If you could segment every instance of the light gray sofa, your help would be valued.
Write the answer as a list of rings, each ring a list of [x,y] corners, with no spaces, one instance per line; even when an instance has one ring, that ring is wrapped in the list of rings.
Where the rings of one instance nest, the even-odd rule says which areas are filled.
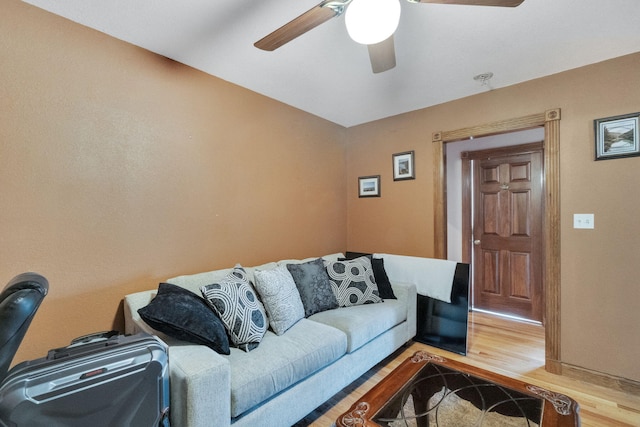
[[[204,345],[196,345],[174,339],[154,330],[141,319],[137,310],[149,304],[156,292],[152,290],[126,295],[124,302],[126,333],[131,334],[143,331],[157,335],[169,345],[169,359],[171,398],[171,423],[178,427],[263,426],[267,427],[291,426],[411,339],[416,333],[416,287],[412,284],[396,283],[389,277],[397,299],[387,299],[381,303],[344,307],[321,312],[301,320],[279,337],[269,329],[256,349],[246,352],[232,347],[230,355],[220,355]],[[226,269],[175,278],[166,281],[200,294],[200,287],[218,281],[232,270]],[[301,263],[309,260],[285,260],[245,269],[251,278],[255,269],[266,270],[282,264]],[[335,260],[343,254],[333,254],[322,258],[326,260]]]

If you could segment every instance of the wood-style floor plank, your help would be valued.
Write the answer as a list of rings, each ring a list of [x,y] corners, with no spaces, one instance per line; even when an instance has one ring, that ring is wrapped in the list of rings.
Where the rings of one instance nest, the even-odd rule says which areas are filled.
[[[640,427],[640,395],[627,393],[567,377],[548,373],[544,368],[545,357],[544,350],[544,328],[539,325],[499,317],[484,313],[475,312],[470,315],[469,342],[467,356],[462,356],[419,343],[414,343],[402,348],[369,371],[359,379],[326,402],[298,423],[295,427],[311,426],[324,427],[329,426],[357,400],[408,357],[418,350],[423,350],[488,370],[570,396],[580,404],[580,414],[582,427]]]

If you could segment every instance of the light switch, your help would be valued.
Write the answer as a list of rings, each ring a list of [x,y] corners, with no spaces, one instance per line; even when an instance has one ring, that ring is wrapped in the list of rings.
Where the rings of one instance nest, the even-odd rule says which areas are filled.
[[[574,229],[594,229],[594,214],[574,214]]]

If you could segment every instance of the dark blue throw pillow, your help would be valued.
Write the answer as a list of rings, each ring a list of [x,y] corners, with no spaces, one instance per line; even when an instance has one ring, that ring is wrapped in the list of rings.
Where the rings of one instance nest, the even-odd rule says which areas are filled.
[[[146,306],[138,310],[142,319],[153,328],[174,338],[206,346],[221,354],[226,355],[230,354],[229,342],[225,327],[220,319],[200,296],[179,286],[167,283],[160,283],[156,297]]]

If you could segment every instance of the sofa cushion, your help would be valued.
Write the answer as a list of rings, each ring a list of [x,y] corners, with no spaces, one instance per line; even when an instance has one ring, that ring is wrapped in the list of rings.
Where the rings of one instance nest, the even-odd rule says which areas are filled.
[[[299,259],[289,259],[281,260],[276,263],[279,265],[296,264],[300,264],[312,261],[316,261],[315,260],[320,257],[309,257],[311,258]],[[329,261],[335,261],[346,256],[342,253],[333,253],[321,257],[322,260],[326,262]]]
[[[348,341],[347,352],[351,353],[379,335],[406,320],[407,312],[406,305],[396,300],[388,300],[381,304],[368,304],[348,307],[344,307],[315,314],[308,319],[334,327],[344,332],[347,336]]]
[[[228,274],[232,272],[233,268],[226,268],[228,269],[223,269],[189,275],[185,275],[167,279],[168,283],[174,284],[189,290],[197,294],[200,293],[201,287],[212,283],[215,283],[225,278]]]
[[[255,286],[261,298],[267,312],[270,326],[277,335],[281,335],[283,333],[299,320],[304,318],[304,308],[293,278],[287,268],[283,265],[271,270],[255,270]]]
[[[370,259],[364,256],[353,260],[334,261],[326,263],[326,268],[333,291],[338,301],[339,306],[342,307],[372,303],[377,303],[382,301],[378,294],[378,289],[376,284]]]
[[[347,339],[344,333],[326,325],[306,319],[302,319],[279,337],[270,331],[267,332],[259,347],[249,353],[242,352],[232,348],[228,359],[230,363],[231,389],[231,416],[236,417],[251,408],[335,361],[345,354],[347,346]]]
[[[296,264],[285,264],[293,278],[300,295],[305,311],[305,318],[315,313],[339,307],[338,302],[332,289],[324,263],[321,257],[307,262]]]
[[[236,265],[229,274],[217,283],[206,285],[201,288],[202,295],[217,314],[225,325],[232,344],[236,347],[249,351],[257,347],[266,331],[268,326],[266,314],[263,306],[252,287],[245,271],[240,265]]]
[[[180,286],[197,294],[200,294],[202,287],[212,283],[216,283],[225,278],[228,274],[232,272],[234,268],[225,268],[222,269],[186,275],[183,275],[168,279],[167,282]],[[270,262],[256,267],[243,267],[249,281],[254,283],[253,271],[256,269],[265,270],[274,268],[278,265],[274,262]]]
[[[176,339],[204,345],[212,349],[218,353],[228,355],[230,351],[228,339],[224,324],[201,297],[188,290],[169,283],[160,283],[156,297],[146,306],[139,309],[138,313],[143,320],[154,329]]]

